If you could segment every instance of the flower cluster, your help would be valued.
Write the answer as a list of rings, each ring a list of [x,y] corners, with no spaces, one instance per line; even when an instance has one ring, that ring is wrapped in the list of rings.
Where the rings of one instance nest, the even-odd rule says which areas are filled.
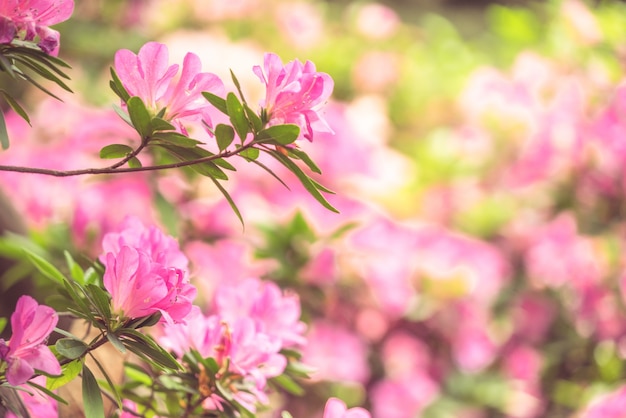
[[[104,286],[110,294],[113,311],[121,320],[139,318],[160,312],[166,321],[180,322],[189,314],[196,291],[194,286],[190,284],[187,272],[187,259],[180,251],[176,242],[172,237],[165,236],[156,226],[145,228],[137,218],[128,218],[119,233],[111,232],[103,237],[103,253],[100,258],[105,265]]]
[[[334,86],[332,78],[326,73],[317,72],[314,64],[308,61],[304,64],[297,60],[292,61],[285,65],[276,54],[265,54],[263,70],[260,66],[254,66],[254,72],[266,86],[266,95],[262,104],[264,113],[269,125],[288,124],[297,124],[301,130],[300,136],[312,142],[314,132],[333,132],[321,114],[321,107],[329,98]]]
[[[33,41],[37,36],[39,39],[38,46],[46,53],[53,55],[58,54],[60,36],[59,32],[50,28],[49,26],[65,21],[72,15],[74,7],[74,0],[3,0],[0,4],[0,44],[10,44],[16,39],[27,41]]]

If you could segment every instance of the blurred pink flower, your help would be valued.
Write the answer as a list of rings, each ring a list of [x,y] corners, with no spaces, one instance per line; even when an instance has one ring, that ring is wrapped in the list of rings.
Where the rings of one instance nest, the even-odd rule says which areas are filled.
[[[612,392],[602,395],[596,397],[590,402],[588,406],[583,409],[578,416],[580,418],[623,418],[626,410],[626,386],[622,386]]]
[[[400,19],[397,13],[389,7],[379,3],[368,3],[359,8],[356,24],[360,33],[372,39],[386,39],[394,35],[397,31],[400,25]]]
[[[364,383],[368,378],[370,373],[367,362],[367,346],[361,338],[343,327],[318,320],[311,325],[307,337],[308,341],[303,351],[303,362],[316,370],[311,377],[315,381],[323,380]]]
[[[386,379],[379,380],[372,388],[370,394],[373,416],[383,418],[398,418],[419,417],[421,411],[436,398],[439,391],[437,384],[429,377],[425,374],[421,372],[415,372],[398,378]]]
[[[348,409],[343,401],[336,398],[330,398],[326,403],[323,415],[323,418],[372,418],[369,412],[362,408],[358,407]]]
[[[189,284],[184,272],[177,268],[160,264],[153,261],[149,254],[138,249],[124,245],[116,253],[110,252],[106,253],[105,271],[103,279],[105,288],[111,295],[113,312],[117,314],[122,318],[140,318],[160,311],[166,322],[182,322],[191,309],[192,301],[196,294],[195,287]]]
[[[45,52],[52,55],[57,55],[59,47],[60,33],[47,27],[67,20],[72,15],[74,8],[74,0],[1,0],[0,5],[0,43],[11,43],[15,37],[28,41],[33,41],[38,35],[39,39],[38,46]]]
[[[35,373],[35,369],[41,370],[52,375],[57,375],[61,373],[61,368],[57,359],[46,345],[46,340],[55,327],[58,321],[58,315],[53,309],[47,306],[38,304],[32,297],[25,295],[19,298],[14,312],[11,316],[11,324],[13,333],[8,343],[0,338],[0,360],[7,363],[5,375],[8,382],[12,385],[20,385],[26,382]]]
[[[132,216],[143,222],[150,223],[156,222],[157,216],[156,210],[152,204],[154,196],[147,177],[142,172],[137,175],[128,175],[109,178],[103,181],[86,181],[75,195],[76,200],[70,223],[75,244],[83,250],[89,248],[96,256],[101,250],[102,238],[111,232],[116,231],[125,218]],[[111,196],[115,196],[117,210],[111,211],[108,206]]]
[[[605,263],[589,238],[579,235],[576,222],[571,214],[563,213],[550,223],[538,228],[532,234],[533,238],[526,252],[524,260],[530,279],[538,286],[559,287],[565,285],[580,288],[592,283],[598,283],[603,276],[605,269]],[[554,260],[560,260],[556,264]]]
[[[182,133],[187,133],[181,122],[188,119],[199,120],[206,126],[211,126],[211,117],[212,107],[204,98],[201,93],[207,91],[221,96],[224,91],[223,83],[215,74],[201,72],[201,62],[197,55],[189,53],[185,56],[180,77],[175,79],[179,69],[177,63],[168,67],[169,53],[167,48],[164,44],[149,42],[141,47],[137,55],[129,50],[123,49],[116,52],[115,59],[115,69],[124,87],[131,96],[137,96],[142,99],[149,110],[154,115],[166,108],[164,119],[177,124]]]
[[[328,74],[316,71],[315,65],[309,61],[304,64],[297,60],[284,65],[279,57],[275,54],[267,53],[264,58],[264,70],[259,66],[254,66],[253,71],[266,86],[266,97],[262,105],[267,115],[268,126],[283,124],[297,124],[300,128],[300,137],[312,141],[315,132],[333,132],[321,114],[321,107],[330,98],[334,85],[333,80]]]
[[[237,283],[225,283],[217,288],[214,300],[215,312],[228,322],[233,323],[240,318],[250,318],[254,322],[256,331],[277,339],[281,342],[283,348],[306,344],[306,339],[303,335],[307,326],[300,320],[301,310],[299,296],[295,293],[283,292],[275,283],[254,278],[250,278]]]
[[[292,3],[279,3],[276,13],[276,19],[284,39],[290,42],[299,49],[313,47],[317,43],[324,33],[324,21],[318,8],[314,4],[302,2],[296,2]]]

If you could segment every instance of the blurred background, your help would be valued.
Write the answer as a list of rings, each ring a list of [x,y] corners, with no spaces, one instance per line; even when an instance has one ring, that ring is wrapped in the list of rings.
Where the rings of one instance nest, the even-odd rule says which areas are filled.
[[[195,281],[207,310],[216,287],[257,275],[299,295],[309,336],[304,359],[317,370],[304,396],[276,395],[272,402],[301,417],[320,416],[326,398],[336,395],[352,406],[365,406],[376,418],[623,417],[626,317],[624,280],[626,124],[626,87],[622,84],[626,59],[626,5],[616,1],[436,1],[126,0],[78,1],[73,18],[54,28],[61,32],[61,57],[71,64],[73,96],[60,92],[63,104],[20,86],[6,85],[32,113],[32,127],[8,115],[12,146],[0,156],[1,163],[71,168],[97,164],[97,151],[109,142],[133,141],[132,133],[111,110],[117,99],[108,89],[109,69],[118,48],[136,51],[149,39],[168,44],[171,62],[180,63],[188,50],[200,55],[204,70],[221,75],[230,90],[229,68],[235,72],[250,103],[259,102],[264,88],[250,69],[261,64],[264,52],[276,52],[284,61],[309,60],[336,80],[333,98],[326,106],[326,117],[335,132],[300,145],[323,169],[319,181],[337,193],[327,198],[342,214],[329,213],[290,180],[291,191],[241,161],[238,174],[225,184],[244,215],[245,231],[212,183],[183,173],[102,178],[58,179],[1,174],[0,181],[36,241],[55,255],[69,242],[77,254],[97,255],[99,238],[129,213],[162,225],[177,236],[194,265]],[[4,283],[16,283],[25,273],[16,268]]]

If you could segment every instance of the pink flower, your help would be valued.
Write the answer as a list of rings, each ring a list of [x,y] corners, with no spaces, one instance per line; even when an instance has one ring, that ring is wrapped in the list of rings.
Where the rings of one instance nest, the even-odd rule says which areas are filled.
[[[316,321],[311,325],[307,344],[303,350],[303,362],[316,370],[311,377],[314,381],[324,380],[363,383],[368,380],[370,373],[367,362],[368,348],[365,342],[358,336],[346,329],[337,325],[320,321]]]
[[[180,250],[178,242],[172,237],[165,234],[156,226],[146,227],[138,218],[129,216],[124,219],[119,232],[112,232],[108,233],[103,237],[102,244],[104,254],[99,258],[104,262],[106,258],[106,253],[111,252],[118,254],[123,246],[129,246],[145,252],[153,261],[167,267],[171,267],[185,271],[188,269],[188,261],[186,257]]]
[[[286,358],[278,352],[282,349],[280,340],[257,331],[254,322],[251,318],[240,318],[230,323],[217,315],[204,316],[198,307],[194,307],[185,324],[163,324],[158,341],[165,348],[171,350],[180,357],[192,349],[197,350],[204,358],[213,357],[221,368],[228,363],[228,370],[241,378],[230,383],[234,395],[238,402],[254,412],[256,403],[267,404],[269,401],[265,392],[268,378],[280,375],[288,364]],[[214,397],[209,399],[204,405],[205,408],[218,408],[221,400]]]
[[[52,374],[60,374],[61,370],[59,362],[45,343],[49,335],[54,329],[58,321],[57,313],[50,307],[38,304],[31,296],[23,295],[18,301],[14,312],[11,317],[11,322],[13,334],[8,343],[0,338],[0,360],[7,363],[6,378],[11,385],[19,385],[25,383],[34,374],[36,369]]]
[[[326,404],[324,411],[323,418],[372,418],[369,412],[362,408],[358,407],[347,409],[346,404],[342,401],[336,398],[329,398]]]
[[[16,37],[27,41],[33,41],[38,35],[39,39],[38,46],[45,52],[52,55],[58,54],[60,36],[58,32],[47,27],[67,20],[73,12],[74,6],[74,0],[0,0],[0,43],[11,43]]]
[[[174,267],[166,267],[153,261],[147,253],[129,246],[123,246],[118,253],[109,252],[106,256],[105,271],[103,280],[106,290],[111,294],[113,311],[123,318],[138,318],[150,315],[156,312],[161,312],[166,322],[181,322],[191,310],[192,302],[196,294],[196,290],[187,280],[183,271]]]
[[[264,60],[264,73],[260,66],[254,66],[253,71],[266,86],[266,93],[265,102],[263,106],[267,116],[268,125],[295,124],[299,126],[301,130],[300,137],[312,141],[314,132],[333,132],[330,127],[320,114],[320,108],[327,101],[331,94],[335,83],[328,74],[315,71],[315,65],[309,61],[304,64],[297,60],[290,62],[285,66],[276,54],[266,53]]]
[[[301,311],[299,298],[296,293],[286,294],[273,282],[262,281],[258,279],[251,278],[234,285],[223,285],[217,289],[214,301],[217,313],[229,322],[233,322],[241,318],[251,318],[254,322],[257,330],[280,340],[283,347],[288,347],[305,344],[306,340],[303,334],[307,327],[300,320]]]
[[[177,124],[182,133],[186,132],[181,124],[181,120],[199,120],[206,126],[211,126],[210,112],[214,109],[202,96],[201,92],[211,92],[219,95],[223,93],[224,87],[222,82],[216,74],[201,72],[201,63],[199,57],[193,53],[189,53],[185,56],[180,77],[175,79],[179,69],[177,63],[168,67],[169,55],[167,47],[163,44],[148,41],[139,51],[137,55],[129,50],[123,49],[116,52],[115,59],[115,69],[124,87],[131,96],[136,96],[142,99],[149,110],[154,115],[166,108],[164,119]]]

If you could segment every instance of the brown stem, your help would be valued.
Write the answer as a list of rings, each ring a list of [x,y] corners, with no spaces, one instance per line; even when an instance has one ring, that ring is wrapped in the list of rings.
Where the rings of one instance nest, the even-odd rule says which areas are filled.
[[[72,170],[58,170],[29,167],[0,165],[0,171],[4,171],[25,173],[38,174],[59,177],[66,177],[82,175],[111,174],[153,171],[185,167],[212,161],[223,158],[228,158],[241,152],[258,144],[257,140],[249,143],[231,151],[225,151],[219,154],[193,160],[184,161],[176,163],[165,164],[153,166],[137,167],[127,167],[121,168],[113,166],[102,168],[92,168]]]

